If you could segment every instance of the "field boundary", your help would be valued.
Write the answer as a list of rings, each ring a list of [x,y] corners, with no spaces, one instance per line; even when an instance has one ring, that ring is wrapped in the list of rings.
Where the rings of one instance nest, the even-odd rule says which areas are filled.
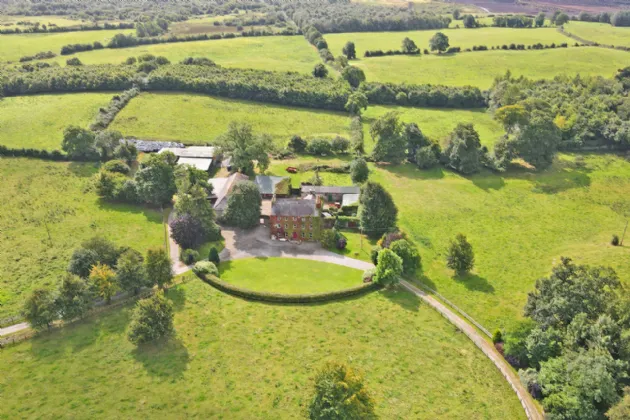
[[[630,47],[621,46],[617,46],[610,44],[603,44],[593,41],[588,40],[580,37],[572,33],[566,31],[563,26],[557,27],[557,31],[566,36],[570,38],[583,43],[587,45],[596,47],[613,49],[630,52]]]

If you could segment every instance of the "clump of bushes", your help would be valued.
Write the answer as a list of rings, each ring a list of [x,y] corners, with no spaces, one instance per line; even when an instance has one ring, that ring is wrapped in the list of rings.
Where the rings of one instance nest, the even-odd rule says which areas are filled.
[[[211,275],[216,277],[220,277],[218,268],[213,262],[209,261],[200,261],[194,264],[193,271],[197,276],[206,276]]]
[[[106,162],[101,168],[106,171],[127,175],[130,171],[130,168],[124,161],[117,159]]]
[[[198,261],[199,259],[199,252],[195,250],[191,249],[186,249],[181,253],[180,257],[181,261],[185,263],[186,265],[190,265]]]
[[[346,248],[347,244],[347,238],[340,232],[336,229],[331,229],[329,230],[323,230],[320,236],[320,241],[323,247],[327,249],[335,249],[342,250]]]

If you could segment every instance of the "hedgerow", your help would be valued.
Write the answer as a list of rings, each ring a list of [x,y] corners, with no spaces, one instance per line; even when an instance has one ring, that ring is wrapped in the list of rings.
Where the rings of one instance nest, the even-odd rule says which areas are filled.
[[[479,88],[470,86],[459,87],[436,85],[420,85],[404,84],[382,83],[363,83],[358,89],[368,97],[369,103],[373,105],[378,104],[388,105],[391,104],[407,105],[419,107],[475,108],[486,107],[486,100]],[[401,104],[397,97],[399,93],[404,93],[406,96],[405,104]]]

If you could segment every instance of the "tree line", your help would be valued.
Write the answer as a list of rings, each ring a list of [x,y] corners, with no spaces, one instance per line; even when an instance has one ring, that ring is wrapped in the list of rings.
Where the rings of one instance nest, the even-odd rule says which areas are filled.
[[[9,29],[0,29],[0,34],[4,35],[15,34],[42,33],[58,33],[67,32],[90,31],[106,30],[127,29],[133,29],[135,25],[134,23],[124,23],[124,22],[113,24],[105,22],[103,25],[95,24],[91,25],[65,26],[61,27],[54,25],[39,25],[38,23],[26,29],[17,28]]]

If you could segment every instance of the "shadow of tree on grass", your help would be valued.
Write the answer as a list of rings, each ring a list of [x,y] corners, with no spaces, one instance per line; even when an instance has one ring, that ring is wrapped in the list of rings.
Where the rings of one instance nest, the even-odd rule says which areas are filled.
[[[183,374],[187,369],[190,358],[187,349],[178,337],[174,336],[139,346],[132,352],[135,360],[143,364],[144,368],[150,375],[158,378],[171,379],[179,379],[183,378]]]
[[[380,294],[399,306],[408,311],[417,312],[419,309],[421,301],[419,297],[416,295],[399,286],[398,288],[384,289],[378,293]]]
[[[464,285],[468,289],[472,291],[477,291],[485,293],[494,293],[495,289],[486,279],[480,276],[473,274],[468,273],[468,274],[457,275],[453,276],[453,280]]]

